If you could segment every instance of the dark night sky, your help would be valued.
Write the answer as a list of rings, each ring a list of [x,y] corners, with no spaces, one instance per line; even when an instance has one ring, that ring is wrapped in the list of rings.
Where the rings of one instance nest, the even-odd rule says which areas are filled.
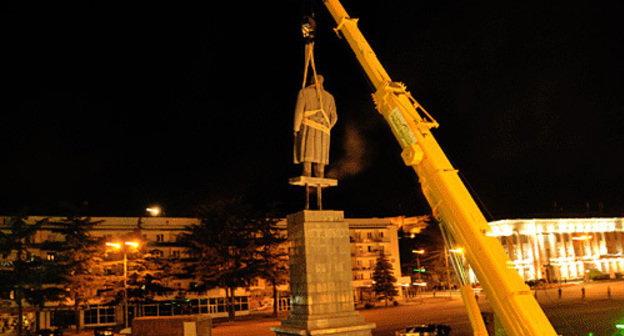
[[[243,195],[258,203],[281,202],[284,213],[300,210],[303,200],[302,191],[287,184],[287,179],[300,173],[292,161],[292,113],[303,70],[303,46],[298,33],[303,6],[298,1],[233,3],[220,7],[113,5],[58,5],[11,7],[6,14],[3,43],[5,87],[0,122],[0,214],[12,214],[27,207],[30,214],[59,215],[66,204],[88,203],[88,213],[95,216],[139,216],[148,204],[159,203],[169,216],[190,216],[195,205],[228,196]],[[463,174],[494,219],[531,216],[553,212],[553,201],[566,213],[585,213],[587,201],[593,213],[602,206],[602,215],[624,215],[624,179],[622,175],[624,115],[624,3],[617,1],[589,2],[472,2],[386,0],[382,2],[343,1],[351,16],[360,18],[360,27],[393,79],[403,83],[442,125],[434,134],[451,160]],[[344,209],[347,217],[417,215],[429,212],[412,171],[401,163],[398,146],[370,100],[371,89],[351,51],[330,29],[335,26],[325,8],[318,4],[317,65],[326,78],[326,89],[335,95],[340,120],[333,133],[330,169],[357,162],[359,169],[341,178],[339,189],[325,191],[328,208]]]

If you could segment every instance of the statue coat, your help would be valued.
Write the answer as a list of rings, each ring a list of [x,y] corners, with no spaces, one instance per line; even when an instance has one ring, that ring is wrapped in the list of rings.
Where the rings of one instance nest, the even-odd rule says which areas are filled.
[[[329,163],[330,131],[337,121],[337,117],[334,97],[321,86],[320,90],[321,94],[321,99],[319,102],[318,91],[314,84],[303,89],[299,92],[295,109],[294,124],[295,139],[294,152],[294,163],[311,162],[326,165]],[[319,105],[322,100],[322,107]]]

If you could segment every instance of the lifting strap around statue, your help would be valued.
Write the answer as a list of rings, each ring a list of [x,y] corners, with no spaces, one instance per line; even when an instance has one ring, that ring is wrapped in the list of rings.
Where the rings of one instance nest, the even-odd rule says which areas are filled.
[[[302,85],[302,89],[306,87],[307,76],[309,67],[312,68],[314,83],[316,90],[320,108],[315,110],[304,111],[304,117],[302,123],[308,126],[319,130],[329,135],[331,128],[308,118],[320,112],[322,116],[327,123],[327,125],[331,124],[327,115],[323,108],[322,93],[320,86],[318,82],[314,56],[314,42],[310,42],[305,45],[305,60],[304,73]]]

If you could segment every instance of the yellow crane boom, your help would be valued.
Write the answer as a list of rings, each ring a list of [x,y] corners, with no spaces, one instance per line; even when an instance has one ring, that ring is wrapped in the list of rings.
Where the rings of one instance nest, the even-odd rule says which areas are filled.
[[[517,272],[498,239],[490,235],[491,229],[485,218],[434,137],[430,130],[438,125],[420,104],[412,97],[403,84],[393,82],[357,26],[357,19],[351,18],[338,0],[322,0],[337,23],[336,31],[347,41],[376,90],[373,96],[378,111],[385,118],[402,149],[402,157],[406,165],[411,166],[418,176],[424,194],[432,209],[433,214],[438,218],[453,241],[463,247],[468,262],[479,280],[497,317],[508,335],[557,335],[554,329],[528,287]],[[482,322],[475,315],[479,313],[475,301],[463,295],[476,335],[483,333]]]

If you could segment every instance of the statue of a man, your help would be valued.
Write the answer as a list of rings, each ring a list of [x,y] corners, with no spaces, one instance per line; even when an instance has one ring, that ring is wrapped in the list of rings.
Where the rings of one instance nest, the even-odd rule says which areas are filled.
[[[330,132],[337,121],[337,117],[334,97],[323,88],[323,76],[317,75],[315,81],[312,77],[312,84],[300,90],[295,108],[294,125],[295,144],[294,147],[294,164],[303,163],[303,176],[311,176],[312,170],[312,163],[314,163],[314,173],[316,177],[324,177],[324,168],[329,162]]]

